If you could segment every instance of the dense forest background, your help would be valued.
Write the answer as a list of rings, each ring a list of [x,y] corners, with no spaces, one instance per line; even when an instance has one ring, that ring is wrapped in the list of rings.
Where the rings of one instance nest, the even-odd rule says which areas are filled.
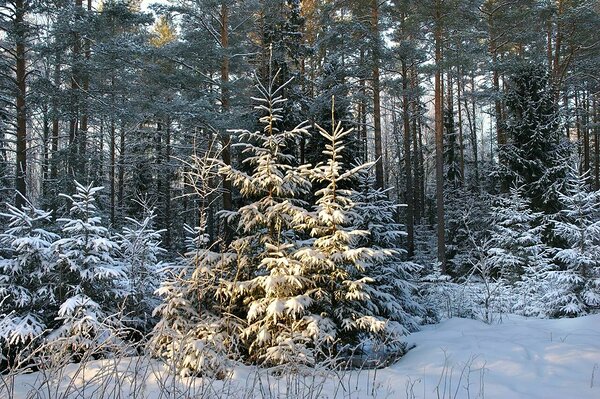
[[[600,3],[595,0],[441,0],[406,1],[348,0],[173,0],[142,7],[139,1],[0,0],[0,198],[8,205],[1,223],[5,258],[23,249],[15,244],[15,220],[40,222],[49,233],[63,235],[61,240],[46,235],[44,243],[56,253],[76,245],[72,214],[82,210],[97,212],[99,219],[86,218],[87,231],[105,237],[120,231],[121,257],[136,260],[131,237],[144,235],[155,255],[171,261],[190,250],[190,235],[200,234],[195,243],[226,255],[244,237],[248,237],[254,219],[244,214],[260,194],[260,155],[273,150],[281,164],[300,171],[307,165],[351,168],[357,164],[357,178],[341,184],[343,190],[353,189],[363,230],[394,230],[384,243],[361,243],[364,248],[401,248],[398,257],[403,263],[393,276],[416,284],[382,294],[382,303],[401,292],[403,309],[390,310],[407,332],[419,324],[400,311],[426,319],[427,304],[413,305],[407,292],[418,289],[433,302],[435,286],[475,275],[485,284],[501,280],[525,293],[538,292],[536,303],[523,299],[513,309],[552,316],[585,314],[600,307],[600,266],[598,208],[600,181],[600,72]],[[323,207],[332,180],[333,203],[336,199],[335,177],[318,168],[312,172],[313,190],[304,190],[298,176],[287,182],[287,167],[277,167],[284,181],[278,196],[301,199],[309,206]],[[273,239],[273,230],[290,221],[284,218],[255,228]],[[101,281],[122,278],[128,269],[97,272]],[[316,235],[324,220],[295,224]],[[76,248],[58,255],[74,271]],[[145,286],[128,306],[138,309],[149,289]],[[102,261],[110,263],[111,244],[101,243]],[[242,130],[263,132],[271,141],[247,148],[262,139]],[[332,149],[342,137],[346,145],[341,155]],[[24,206],[38,216],[28,219],[18,212]],[[81,292],[97,289],[90,277],[89,287],[79,284]],[[264,270],[272,270],[262,254],[258,259]],[[4,264],[4,275],[18,273]],[[245,333],[259,340],[256,329]],[[275,181],[268,193],[281,188]]]

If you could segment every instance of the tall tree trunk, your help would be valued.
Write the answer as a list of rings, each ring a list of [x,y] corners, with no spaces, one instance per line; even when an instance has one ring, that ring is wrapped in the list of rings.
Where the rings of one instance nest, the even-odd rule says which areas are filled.
[[[230,105],[228,87],[229,77],[229,58],[228,49],[229,45],[228,26],[229,11],[225,1],[221,5],[221,33],[221,45],[223,53],[221,63],[221,104],[223,113],[228,113]],[[233,187],[230,180],[224,178],[223,183],[223,193],[222,197],[224,210],[229,211],[233,210],[232,195]],[[221,136],[222,148],[222,160],[227,165],[231,165],[231,138],[226,132]],[[233,231],[229,223],[224,223],[224,241],[227,245],[231,240],[233,236]]]
[[[16,98],[16,117],[17,121],[16,138],[16,180],[15,184],[17,193],[15,200],[15,206],[19,208],[26,204],[27,192],[26,186],[27,172],[27,120],[26,97],[26,52],[25,45],[26,41],[25,20],[25,9],[26,5],[24,0],[15,0],[15,15],[16,47],[15,51],[16,63],[16,81],[17,85]]]
[[[410,259],[414,254],[414,197],[413,182],[411,164],[411,145],[410,122],[409,76],[408,69],[405,60],[401,60],[402,74],[403,102],[403,136],[404,158],[404,164],[406,180],[405,195],[405,199],[407,206],[406,216],[407,236],[407,254]]]
[[[89,89],[89,71],[80,71],[82,75],[81,76],[82,83],[81,108],[80,128],[78,140],[79,146],[79,161],[81,162],[80,167],[81,172],[84,176],[86,174],[87,156],[86,154],[87,150],[88,117],[88,106],[87,101]],[[85,60],[89,61],[91,57],[91,43],[89,38],[85,38],[83,43]],[[87,0],[87,10],[89,14],[91,11],[91,0]]]
[[[115,189],[116,165],[116,125],[113,113],[110,118],[110,144],[109,148],[110,156],[109,177],[110,191],[110,222],[111,226],[115,227],[116,215],[115,209],[116,205],[115,203],[116,195]],[[114,85],[114,78],[111,82],[111,86]],[[113,102],[114,105],[114,99]]]
[[[445,233],[444,190],[444,170],[443,147],[443,92],[441,79],[442,45],[442,28],[441,5],[439,0],[436,3],[436,11],[435,32],[434,36],[435,42],[435,64],[436,68],[435,75],[435,88],[434,92],[435,114],[435,138],[436,148],[435,152],[436,166],[436,195],[437,217],[437,253],[438,261],[441,265],[441,272],[446,274],[445,243]]]
[[[123,216],[124,214],[124,204],[125,200],[124,195],[124,191],[125,163],[125,148],[126,150],[125,141],[125,122],[121,120],[120,133],[120,146],[118,176],[118,206],[120,215]]]
[[[460,66],[457,70],[457,100],[458,122],[459,146],[459,161],[460,183],[462,187],[464,185],[465,177],[464,150],[463,118],[462,117],[462,104],[461,106],[463,79],[464,77]]]
[[[45,196],[47,195],[48,187],[49,171],[50,149],[50,119],[48,107],[44,104],[42,112],[43,137],[42,150],[43,155],[42,170],[42,195]]]
[[[165,248],[171,248],[172,244],[172,232],[173,228],[171,206],[171,199],[172,195],[171,190],[171,181],[172,177],[170,165],[172,149],[171,146],[171,137],[172,133],[171,124],[171,119],[168,115],[166,118],[165,140],[164,144],[165,150],[165,157],[166,168],[164,190],[164,214],[166,222],[165,227],[164,242]]]
[[[421,117],[419,107],[420,99],[417,95],[419,85],[417,68],[414,63],[410,69],[410,89],[413,94],[410,106],[411,110],[412,124],[412,145],[414,153],[413,160],[414,179],[413,188],[414,194],[413,198],[414,208],[414,219],[415,223],[419,223],[424,213],[424,163],[422,147],[420,121]]]
[[[372,54],[373,58],[372,73],[373,103],[374,135],[375,153],[376,163],[375,167],[376,179],[376,184],[378,188],[384,188],[384,178],[382,142],[381,117],[380,94],[380,72],[379,68],[380,56],[379,25],[378,27],[379,17],[379,9],[378,0],[372,0],[371,5],[371,33],[373,42],[372,45]]]
[[[58,177],[58,158],[59,130],[59,121],[58,98],[57,92],[60,87],[60,52],[57,50],[55,57],[53,84],[55,92],[52,99],[52,158],[50,176],[51,180],[56,184]]]
[[[502,106],[500,97],[501,93],[500,88],[499,67],[498,56],[499,51],[496,34],[495,17],[496,12],[500,10],[502,6],[496,6],[491,0],[489,3],[493,8],[487,15],[487,24],[489,35],[489,40],[488,51],[492,58],[492,80],[494,96],[494,110],[498,149],[502,148],[506,143],[506,137],[503,129],[502,116]]]
[[[69,172],[78,177],[79,165],[77,154],[78,127],[78,123],[80,108],[80,73],[79,56],[81,51],[80,34],[76,31],[73,33],[74,37],[72,59],[71,86],[71,102],[69,130]],[[79,13],[82,7],[82,0],[75,0],[76,11],[76,18],[79,18]]]
[[[476,116],[476,102],[474,93],[475,93],[475,75],[473,71],[471,71],[470,78],[470,83],[472,92],[471,95],[471,100],[470,105],[464,93],[464,86],[463,89],[463,101],[469,127],[469,140],[471,145],[473,157],[473,166],[475,178],[475,191],[479,191],[479,170],[478,147]]]
[[[594,141],[594,186],[595,190],[600,190],[600,141],[599,143],[600,129],[599,125],[600,120],[599,115],[598,92],[595,92],[592,98],[593,117],[594,125],[593,123]]]
[[[366,77],[365,68],[365,51],[361,47],[360,53],[359,64],[361,67],[359,87],[360,87],[359,120],[359,126],[360,132],[359,136],[360,148],[360,154],[362,162],[367,162],[368,158],[367,133],[366,117],[367,111]]]
[[[590,149],[589,126],[590,105],[589,96],[589,91],[584,89],[583,106],[583,113],[582,117],[583,121],[582,125],[583,133],[583,167],[582,172],[585,173],[589,172],[590,166]]]

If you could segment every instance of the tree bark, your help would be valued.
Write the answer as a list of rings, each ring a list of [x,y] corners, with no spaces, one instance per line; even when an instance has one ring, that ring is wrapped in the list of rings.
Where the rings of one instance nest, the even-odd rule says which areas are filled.
[[[583,133],[583,167],[582,172],[585,173],[589,172],[590,166],[590,149],[589,126],[590,105],[589,98],[589,91],[584,90],[583,95],[584,93],[583,102],[583,113],[582,117],[583,121],[582,125]]]
[[[376,179],[376,186],[379,188],[384,188],[384,178],[382,142],[381,117],[380,94],[380,72],[379,68],[380,54],[379,30],[378,26],[379,12],[378,0],[372,0],[371,7],[371,32],[373,41],[372,46],[372,54],[373,58],[372,75],[373,102],[374,135],[375,153],[376,163],[375,167]]]
[[[87,100],[89,89],[89,71],[80,71],[82,74],[81,78],[82,82],[82,95],[80,96],[81,102],[81,110],[80,127],[78,139],[79,147],[79,159],[81,163],[80,166],[81,173],[85,175],[87,162],[86,156],[87,148],[88,118],[88,107]],[[85,38],[83,43],[84,51],[84,57],[86,61],[89,61],[91,57],[91,43],[89,38]],[[91,11],[91,0],[87,0],[87,10],[89,14]]]
[[[457,70],[457,100],[458,122],[459,146],[459,160],[460,182],[461,186],[464,186],[465,176],[464,151],[464,140],[463,127],[462,108],[461,103],[463,86],[462,82],[464,77],[460,66]]]
[[[52,103],[52,159],[50,171],[50,177],[53,182],[56,183],[58,176],[58,158],[57,160],[58,153],[59,131],[59,114],[57,93],[60,87],[60,51],[56,52],[55,60],[53,82],[54,90],[56,91],[53,96]]]
[[[445,233],[444,190],[444,171],[443,148],[443,92],[441,78],[441,68],[442,56],[441,49],[442,45],[441,6],[439,0],[436,3],[436,11],[435,32],[434,36],[435,42],[435,64],[436,68],[435,75],[435,90],[434,94],[435,114],[435,138],[436,148],[435,152],[436,166],[436,195],[437,217],[437,253],[438,261],[441,266],[441,272],[446,274],[445,243]]]
[[[230,104],[228,88],[229,76],[229,56],[227,52],[229,47],[228,24],[229,11],[225,1],[221,5],[221,22],[220,20],[221,29],[220,34],[222,51],[223,53],[221,63],[221,104],[223,114],[229,111]],[[223,179],[223,191],[222,198],[224,210],[229,211],[233,210],[232,195],[233,187],[231,181]],[[225,132],[221,135],[222,151],[222,160],[227,165],[231,165],[231,137]],[[233,237],[233,231],[231,227],[228,223],[224,223],[224,241],[227,245]]]
[[[17,85],[16,98],[16,117],[17,121],[16,134],[16,180],[15,184],[17,193],[15,200],[15,206],[19,208],[26,204],[27,192],[26,186],[27,172],[27,121],[26,98],[26,53],[25,44],[26,40],[25,19],[25,10],[26,6],[24,0],[15,0],[15,17],[14,21],[16,34],[16,50],[15,54],[16,60],[16,81]]]
[[[595,190],[600,190],[600,141],[599,143],[600,128],[597,124],[600,122],[598,106],[598,99],[599,93],[594,93],[592,100],[593,115],[594,125],[593,129],[594,133],[594,186]]]
[[[115,208],[115,200],[116,196],[115,189],[116,165],[116,126],[115,122],[114,115],[111,115],[110,120],[110,144],[109,148],[110,156],[109,177],[110,191],[110,222],[111,226],[115,226],[116,217]],[[114,79],[111,83],[114,85]]]
[[[405,195],[405,201],[407,205],[406,217],[407,235],[407,254],[410,259],[414,254],[414,197],[413,182],[411,165],[411,154],[410,113],[409,84],[408,68],[405,61],[401,60],[402,72],[403,104],[403,136],[404,158],[404,164],[406,180]]]

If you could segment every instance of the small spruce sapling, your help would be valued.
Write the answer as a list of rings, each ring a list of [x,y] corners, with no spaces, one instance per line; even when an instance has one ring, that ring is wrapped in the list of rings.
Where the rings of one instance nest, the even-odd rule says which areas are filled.
[[[126,287],[129,292],[125,303],[126,319],[130,319],[129,325],[144,333],[148,331],[152,323],[151,316],[154,309],[158,304],[158,299],[154,295],[154,291],[158,288],[160,271],[165,266],[158,260],[166,251],[160,247],[161,235],[165,230],[156,230],[153,225],[156,216],[154,210],[142,205],[146,210],[145,216],[141,221],[131,218],[125,218],[129,225],[123,228],[122,234],[118,235],[120,251],[123,260],[123,264],[130,286]]]
[[[386,295],[378,290],[373,277],[368,274],[372,264],[382,263],[392,255],[392,250],[360,245],[369,235],[368,231],[355,228],[354,224],[359,218],[350,190],[340,189],[340,183],[353,178],[362,170],[371,167],[372,163],[361,165],[351,169],[345,168],[340,159],[345,147],[344,139],[352,130],[344,130],[340,122],[335,122],[332,114],[332,132],[319,128],[320,133],[328,142],[323,152],[328,161],[319,164],[311,170],[311,179],[324,187],[316,192],[317,199],[314,209],[301,227],[313,238],[293,255],[303,266],[304,272],[316,286],[311,295],[310,314],[306,316],[307,326],[315,341],[322,341],[330,352],[335,353],[370,342],[385,343],[396,346],[397,336],[384,314],[385,303],[378,301]],[[395,350],[403,351],[403,347]]]
[[[559,198],[562,204],[562,208],[554,222],[554,234],[566,243],[565,247],[557,249],[554,259],[555,267],[545,275],[554,289],[549,291],[544,298],[549,307],[551,316],[566,316],[573,317],[587,314],[600,307],[600,222],[599,218],[600,192],[588,190],[588,180],[586,175],[581,175],[577,169],[570,168],[565,193],[560,193]]]
[[[7,230],[0,235],[0,353],[7,353],[9,348],[18,348],[40,337],[52,324],[55,315],[52,310],[57,301],[55,289],[56,277],[50,247],[59,236],[45,229],[51,220],[51,213],[37,208],[29,203],[20,209],[7,204],[7,212],[0,215],[9,219]]]
[[[63,238],[52,243],[52,249],[58,256],[56,267],[60,283],[58,287],[58,300],[60,304],[58,319],[62,325],[50,335],[53,340],[59,340],[62,336],[68,339],[71,348],[76,351],[91,347],[108,337],[102,333],[105,329],[105,322],[109,321],[118,327],[121,323],[114,317],[108,318],[117,312],[122,301],[128,293],[126,281],[127,277],[122,264],[114,258],[119,246],[110,236],[108,229],[101,225],[101,218],[98,214],[95,202],[95,194],[102,190],[102,187],[95,187],[91,184],[86,186],[75,181],[76,193],[72,196],[60,194],[72,203],[70,210],[71,217],[57,219],[62,225]]]
[[[199,214],[199,227],[183,226],[187,235],[186,245],[187,249],[182,259],[166,266],[163,271],[164,277],[156,293],[164,300],[155,309],[153,315],[160,319],[153,330],[151,341],[151,350],[175,368],[179,375],[199,375],[220,378],[224,378],[228,364],[227,355],[235,355],[236,349],[237,321],[229,317],[223,304],[216,294],[221,280],[231,280],[230,271],[235,267],[236,255],[229,252],[216,252],[213,247],[218,247],[218,242],[212,244],[206,231],[207,221],[207,208],[210,200],[218,190],[212,183],[218,180],[216,159],[211,158],[211,148],[202,155],[194,154],[189,161],[185,161],[189,169],[184,175],[186,184],[193,189],[193,195],[199,199],[201,206]]]
[[[368,246],[376,249],[389,251],[389,255],[384,261],[367,264],[365,272],[374,280],[373,287],[367,286],[367,291],[380,305],[380,315],[386,317],[397,331],[406,333],[418,330],[419,321],[424,314],[424,308],[415,300],[416,284],[417,277],[421,267],[416,263],[402,260],[402,256],[406,254],[406,250],[399,247],[400,242],[406,234],[402,225],[395,221],[394,216],[400,206],[392,202],[388,197],[387,190],[375,188],[375,179],[371,171],[362,169],[357,176],[358,189],[352,195],[357,215],[356,228],[369,231],[371,233],[361,241],[361,245]]]
[[[287,145],[296,141],[307,132],[303,124],[290,130],[281,130],[277,127],[285,124],[282,113],[286,100],[280,95],[286,84],[276,87],[278,71],[266,86],[259,82],[257,86],[260,95],[256,109],[265,114],[258,120],[263,126],[262,131],[251,132],[246,130],[238,132],[245,163],[250,171],[246,173],[224,165],[219,172],[239,189],[242,197],[252,201],[228,216],[228,221],[236,223],[238,235],[231,245],[231,250],[237,254],[235,279],[228,281],[223,281],[219,289],[219,294],[228,305],[229,311],[245,323],[239,327],[243,350],[251,362],[272,365],[294,362],[302,364],[314,364],[313,347],[306,318],[313,300],[314,283],[307,274],[304,265],[293,256],[299,244],[295,225],[306,217],[305,203],[299,199],[312,187],[306,175],[307,166],[293,167],[293,156],[285,152]]]

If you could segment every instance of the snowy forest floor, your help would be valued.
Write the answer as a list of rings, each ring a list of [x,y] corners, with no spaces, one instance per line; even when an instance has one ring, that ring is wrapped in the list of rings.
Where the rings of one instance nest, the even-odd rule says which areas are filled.
[[[237,365],[224,380],[174,377],[167,366],[156,360],[143,357],[125,357],[116,359],[94,360],[83,364],[71,364],[63,368],[26,374],[1,375],[0,398],[138,398],[142,399],[177,398],[428,398],[538,398],[543,399],[584,398],[600,398],[600,315],[569,319],[543,320],[505,314],[497,323],[489,325],[477,320],[454,318],[426,327],[406,338],[414,347],[394,365],[380,370],[356,370],[347,372],[313,369],[300,371],[291,369],[269,370]]]

